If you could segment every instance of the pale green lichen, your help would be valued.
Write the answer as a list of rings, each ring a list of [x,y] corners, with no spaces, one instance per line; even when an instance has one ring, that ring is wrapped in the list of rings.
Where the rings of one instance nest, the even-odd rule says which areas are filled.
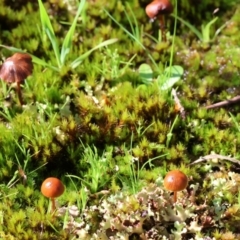
[[[75,226],[72,229],[78,236],[85,237],[85,239],[129,239],[129,237],[135,235],[144,239],[159,239],[155,236],[162,236],[162,239],[181,239],[182,234],[191,233],[197,233],[203,228],[198,223],[196,211],[197,206],[191,203],[186,193],[184,195],[180,195],[179,202],[173,204],[170,193],[154,184],[150,184],[149,186],[144,188],[137,194],[129,196],[122,193],[119,193],[102,200],[98,206],[92,206],[83,211],[82,217],[72,216],[69,210],[71,216],[70,223],[66,226]],[[93,222],[95,213],[99,221],[95,230],[93,230]],[[171,230],[169,233],[169,226]]]

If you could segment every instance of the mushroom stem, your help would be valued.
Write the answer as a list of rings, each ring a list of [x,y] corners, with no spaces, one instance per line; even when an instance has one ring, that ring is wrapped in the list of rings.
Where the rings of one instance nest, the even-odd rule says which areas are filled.
[[[53,214],[56,209],[56,205],[55,198],[51,198],[51,210]]]
[[[17,92],[19,100],[21,107],[23,104],[23,100],[22,95],[20,82],[17,82]]]
[[[165,43],[166,39],[165,26],[165,20],[163,15],[159,15],[159,23],[162,37],[162,41],[164,41]]]
[[[175,204],[177,201],[177,191],[174,191],[173,200]]]

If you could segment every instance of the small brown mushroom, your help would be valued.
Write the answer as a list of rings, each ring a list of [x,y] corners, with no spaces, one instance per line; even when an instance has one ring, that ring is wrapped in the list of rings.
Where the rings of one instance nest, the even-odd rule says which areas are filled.
[[[52,213],[55,211],[56,207],[55,198],[56,198],[62,195],[65,189],[65,188],[62,182],[57,178],[53,177],[48,177],[50,178],[45,179],[41,186],[41,191],[43,195],[51,199],[52,205]]]
[[[159,20],[160,28],[162,35],[163,42],[164,41],[166,41],[165,26],[165,24],[164,15],[168,15],[172,13],[173,11],[173,6],[169,0],[154,0],[154,1],[147,5],[145,11],[146,9],[146,13],[150,19],[154,19],[158,18]]]
[[[174,204],[177,200],[177,192],[180,191],[184,190],[187,187],[188,183],[188,179],[186,175],[182,172],[179,170],[173,170],[169,172],[168,172],[164,179],[164,186],[167,190],[175,192],[174,193],[174,198],[173,196]]]
[[[15,53],[14,55],[6,59],[1,67],[0,72],[0,78],[8,83],[12,83],[16,82],[17,86],[17,92],[20,104],[23,105],[23,102],[21,90],[21,85],[28,76],[32,74],[33,66],[32,59],[30,55],[25,53]]]

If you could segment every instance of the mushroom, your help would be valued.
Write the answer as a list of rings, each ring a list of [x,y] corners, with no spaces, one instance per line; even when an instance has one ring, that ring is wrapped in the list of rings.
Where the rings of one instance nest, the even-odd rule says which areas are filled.
[[[1,67],[0,72],[0,78],[8,83],[12,83],[16,82],[17,86],[17,92],[20,104],[23,105],[23,101],[21,91],[21,84],[28,76],[32,74],[33,66],[32,59],[30,55],[25,53],[15,53],[14,55],[6,59]]]
[[[154,19],[158,18],[159,20],[160,28],[162,35],[163,42],[164,41],[166,41],[165,28],[165,26],[164,15],[168,15],[172,13],[173,11],[173,6],[169,0],[154,0],[154,1],[147,5],[145,11],[149,18],[154,20]]]
[[[186,175],[182,172],[179,170],[173,170],[169,172],[168,172],[164,179],[164,186],[167,190],[175,192],[173,197],[174,203],[177,201],[177,192],[180,191],[184,190],[187,187],[188,183],[188,179]]]
[[[65,188],[62,182],[57,178],[53,177],[48,177],[50,178],[45,179],[41,186],[41,191],[44,196],[50,198],[52,203],[52,212],[54,212],[56,208],[55,198],[56,198],[62,195],[65,189]]]

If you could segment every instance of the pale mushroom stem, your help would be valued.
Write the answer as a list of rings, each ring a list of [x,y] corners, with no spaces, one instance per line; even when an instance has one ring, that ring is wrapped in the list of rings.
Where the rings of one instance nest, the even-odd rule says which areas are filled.
[[[23,102],[22,95],[20,82],[17,82],[17,92],[19,100],[21,107],[23,104]]]
[[[177,191],[174,191],[173,200],[175,204],[177,201]]]
[[[162,37],[162,41],[166,42],[164,41],[166,41],[165,26],[165,20],[163,15],[159,15],[159,23]]]
[[[51,202],[52,206],[51,205],[52,210],[51,208],[53,214],[56,208],[55,198],[51,198]]]
[[[21,90],[21,86],[18,76],[17,77],[16,73],[14,73],[15,81],[17,84],[17,92],[19,101],[21,106],[23,105],[23,102]]]

